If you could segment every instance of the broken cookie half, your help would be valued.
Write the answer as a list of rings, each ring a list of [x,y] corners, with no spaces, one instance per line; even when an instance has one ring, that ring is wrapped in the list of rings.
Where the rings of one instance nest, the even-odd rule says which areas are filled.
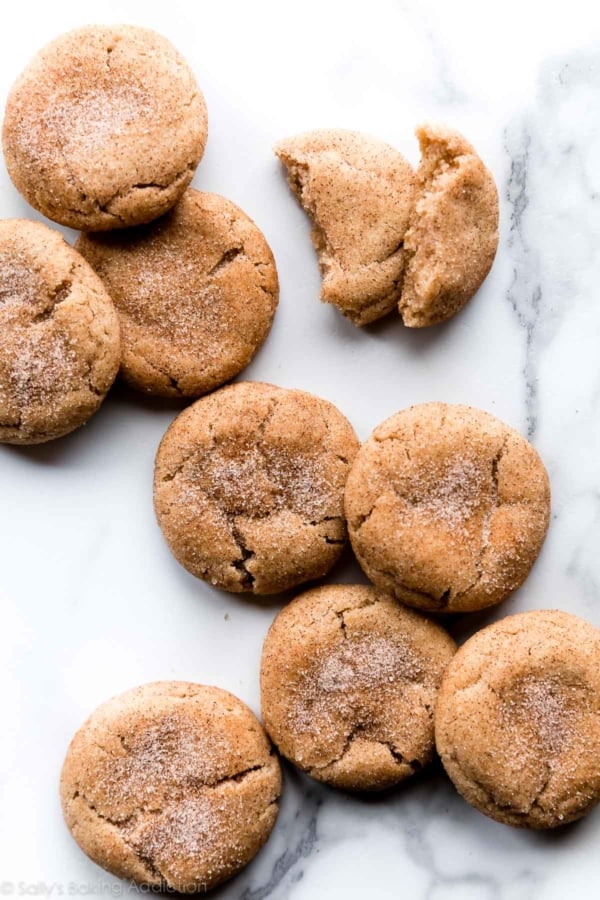
[[[491,268],[498,242],[498,196],[493,177],[467,141],[457,131],[441,126],[425,125],[417,130],[422,156],[417,173],[397,150],[374,138],[355,132],[340,130],[316,130],[280,142],[274,150],[286,168],[290,186],[313,221],[312,236],[323,277],[321,299],[338,307],[356,325],[365,325],[389,313],[396,305],[407,327],[423,327],[441,322],[458,312],[476,292]]]
[[[446,320],[461,310],[479,288],[490,270],[498,246],[498,194],[492,174],[485,166],[469,142],[457,132],[444,126],[426,125],[416,130],[421,150],[421,162],[417,172],[417,198],[404,241],[406,267],[398,309],[406,326],[413,327],[429,326]]]
[[[313,222],[312,240],[316,248],[323,279],[320,299],[338,307],[342,313],[357,325],[365,325],[387,314],[398,304],[405,261],[403,243],[414,203],[415,175],[411,165],[398,151],[384,142],[356,132],[341,130],[317,130],[284,140],[274,150],[287,169],[289,184]]]

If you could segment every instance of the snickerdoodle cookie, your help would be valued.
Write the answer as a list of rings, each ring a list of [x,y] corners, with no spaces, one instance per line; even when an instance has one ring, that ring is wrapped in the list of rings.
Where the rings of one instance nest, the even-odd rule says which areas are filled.
[[[466,406],[430,403],[414,406],[395,415],[379,425],[357,455],[347,481],[345,507],[352,547],[365,573],[378,586],[409,605],[442,612],[459,612],[479,609],[499,602],[524,582],[542,546],[549,523],[550,491],[547,473],[535,449],[520,434],[486,412]]]
[[[108,233],[81,235],[76,246],[102,278],[116,306],[121,323],[122,345],[121,375],[135,388],[164,396],[200,396],[229,380],[248,364],[270,331],[278,297],[278,280],[273,256],[260,230],[235,204],[219,195],[189,190],[166,216],[148,225]]]
[[[228,879],[249,862],[267,840],[277,816],[281,781],[279,764],[255,715],[238,699],[222,689],[181,682],[157,682],[132,689],[99,706],[74,737],[67,752],[61,776],[61,797],[65,822],[82,850],[94,861],[113,874],[158,889],[183,892],[204,891]]]
[[[370,586],[329,585],[303,593],[278,614],[264,642],[261,669],[262,718],[270,736],[282,754],[315,778],[341,788],[356,790],[378,790],[397,784],[427,764],[432,758],[434,747],[433,711],[442,675],[457,647],[442,627]]]
[[[412,167],[400,153],[388,144],[363,134],[344,130],[317,130],[281,141],[274,150],[285,166],[290,186],[313,221],[312,239],[316,249],[323,278],[321,294],[322,301],[334,304],[355,324],[364,325],[388,313],[398,304],[405,257],[403,242],[414,201],[415,176]]]
[[[20,444],[40,443],[64,435],[86,422],[99,407],[117,374],[120,352],[118,316],[101,281],[84,259],[64,241],[61,235],[40,223],[14,219],[0,221],[0,431],[0,442]]]
[[[435,721],[436,745],[448,774],[464,798],[484,814],[509,825],[536,828],[554,827],[584,816],[600,799],[600,632],[586,621],[561,611],[541,610],[510,616],[480,631],[460,649],[445,673],[436,708]]]
[[[485,166],[469,142],[455,130],[442,126],[426,125],[417,129],[422,157],[417,173],[417,199],[404,240],[406,263],[399,308],[404,324],[410,327],[429,326],[448,319],[462,309],[478,289],[490,270],[498,246],[498,194],[492,174]]]
[[[417,175],[401,154],[389,145],[360,133],[338,130],[319,130],[281,141],[274,150],[286,167],[289,184],[314,223],[313,236],[323,277],[321,300],[334,304],[357,325],[364,325],[386,314],[397,305],[406,326],[421,327],[436,324],[456,314],[480,287],[492,264],[498,244],[498,197],[494,179],[469,142],[455,130],[443,126],[425,125],[417,130],[422,156]]]
[[[156,459],[154,486],[155,511],[162,531],[176,559],[194,575],[232,592],[276,593],[325,574],[341,554],[347,535],[343,509],[343,491],[349,468],[359,446],[350,424],[333,404],[305,392],[250,382],[233,384],[197,401],[177,417],[163,437]]]
[[[191,180],[204,149],[207,133],[206,105],[191,70],[169,41],[149,29],[130,26],[88,26],[62,35],[39,51],[17,80],[8,96],[3,131],[3,144],[7,167],[13,183],[31,205],[56,222],[83,230],[104,230],[148,222],[166,212],[179,198]]]

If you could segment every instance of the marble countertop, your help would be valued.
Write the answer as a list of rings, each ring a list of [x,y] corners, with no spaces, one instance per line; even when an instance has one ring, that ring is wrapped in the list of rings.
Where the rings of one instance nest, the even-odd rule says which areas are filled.
[[[562,5],[508,1],[490,4],[373,0],[369,3],[305,1],[299,6],[273,2],[106,2],[92,12],[79,3],[56,1],[38,9],[29,3],[14,4],[0,35],[0,91],[3,95],[34,50],[60,32],[91,20],[148,24],[170,37],[192,64],[207,98],[210,126],[208,149],[193,184],[231,197],[259,223],[275,252],[281,280],[281,303],[270,339],[243,377],[311,390],[338,404],[364,439],[381,420],[411,403],[432,400],[468,403],[489,410],[529,436],[548,465],[553,489],[553,518],[543,553],[526,583],[502,608],[455,622],[460,637],[509,612],[553,606],[579,613],[600,627],[600,13],[585,0]],[[60,764],[72,732],[98,703],[123,689],[150,680],[176,678],[223,685],[259,711],[258,668],[261,643],[278,606],[217,592],[186,573],[170,556],[153,518],[151,497],[152,465],[158,442],[177,409],[116,388],[93,421],[67,439],[33,449],[0,448],[2,663],[0,766],[0,894],[19,896],[112,895],[134,890],[102,872],[82,855],[62,824],[57,791]],[[397,145],[414,163],[419,158],[413,128],[421,120],[445,121],[464,131],[496,175],[501,197],[501,241],[494,268],[474,301],[449,324],[420,331],[406,330],[394,316],[362,332],[317,300],[319,277],[306,219],[290,194],[271,148],[275,139],[313,127],[346,127],[371,132]],[[239,877],[213,895],[226,900],[388,898],[414,900],[549,900],[591,896],[597,888],[600,810],[580,823],[552,833],[525,833],[491,822],[465,804],[438,770],[384,796],[362,799],[324,788],[286,767],[281,814],[269,844]],[[0,166],[0,216],[38,216],[20,199]],[[332,572],[332,581],[364,580],[349,557]]]

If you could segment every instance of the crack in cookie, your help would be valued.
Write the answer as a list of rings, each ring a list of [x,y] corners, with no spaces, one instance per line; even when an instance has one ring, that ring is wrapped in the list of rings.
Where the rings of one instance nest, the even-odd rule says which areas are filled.
[[[34,208],[61,224],[88,231],[101,231],[144,224],[166,213],[184,193],[203,154],[207,135],[207,119],[205,101],[187,64],[169,41],[149,29],[130,26],[88,26],[62,35],[40,50],[15,82],[9,94],[3,130],[3,145],[8,171],[15,186]]]
[[[600,750],[600,632],[584,620],[557,610],[540,610],[511,616],[478,632],[463,645],[448,667],[441,686],[435,713],[436,744],[446,771],[463,797],[487,816],[517,827],[544,828],[555,827],[585,815],[600,798],[600,780],[597,761]]]
[[[66,756],[61,781],[61,795],[65,819],[77,842],[92,859],[116,875],[158,888],[179,891],[205,890],[224,881],[249,862],[267,838],[275,821],[281,782],[279,764],[258,721],[247,707],[233,696],[217,688],[173,682],[149,684],[120,695],[99,707],[74,737]]]
[[[0,224],[0,328],[3,338],[0,354],[0,442],[23,444],[44,442],[61,436],[84,424],[99,407],[113,382],[119,366],[120,344],[118,321],[112,302],[99,279],[81,256],[67,244],[59,234],[39,223],[20,220],[6,220]]]
[[[311,590],[297,597],[278,614],[265,640],[261,664],[261,707],[266,729],[281,753],[314,778],[349,790],[378,790],[397,784],[430,762],[433,750],[433,707],[442,674],[456,647],[443,628],[397,603],[391,596],[368,586],[332,585]]]
[[[342,504],[346,476],[359,444],[349,423],[333,405],[309,394],[256,383],[239,383],[210,395],[182,413],[167,432],[157,455],[155,475],[155,506],[159,523],[175,556],[190,572],[226,590],[264,594],[276,593],[325,574],[341,554],[347,536]]]
[[[434,611],[458,612],[483,608],[500,601],[523,583],[542,546],[549,523],[550,490],[547,474],[537,452],[521,435],[488,414],[470,407],[431,403],[408,408],[380,425],[359,451],[350,472],[344,497],[351,542],[359,563],[374,583],[411,605]]]
[[[232,202],[218,195],[188,189],[173,209],[158,221],[144,226],[105,233],[80,236],[76,246],[105,283],[119,314],[123,345],[121,375],[135,389],[161,396],[199,397],[232,379],[251,361],[269,334],[278,302],[279,288],[275,261],[264,236],[252,220]]]

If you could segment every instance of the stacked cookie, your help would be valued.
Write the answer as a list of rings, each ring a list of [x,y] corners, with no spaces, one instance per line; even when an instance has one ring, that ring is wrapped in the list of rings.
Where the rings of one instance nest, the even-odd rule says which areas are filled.
[[[217,688],[179,682],[152,683],[127,692],[101,705],[73,738],[62,770],[61,795],[66,823],[84,851],[107,870],[142,884],[186,892],[211,889],[247,864],[267,839],[276,819],[282,777],[275,749],[310,776],[341,789],[368,791],[390,788],[425,768],[438,752],[457,789],[479,810],[507,824],[548,828],[583,816],[600,798],[600,633],[567,613],[541,611],[507,618],[475,635],[460,650],[433,614],[465,613],[497,605],[523,584],[541,549],[549,525],[550,491],[546,469],[533,447],[518,433],[482,410],[431,402],[403,410],[380,425],[361,447],[347,418],[328,401],[302,391],[249,382],[222,387],[247,365],[269,334],[279,295],[273,254],[257,226],[228,199],[189,188],[207,138],[206,106],[192,72],[169,42],[149,30],[126,27],[88,27],[63,36],[42,50],[18,79],[8,99],[2,140],[9,174],[25,198],[49,219],[82,230],[74,250],[46,225],[18,220],[0,222],[0,318],[5,337],[0,353],[0,442],[34,443],[60,437],[87,421],[105,397],[118,372],[134,389],[166,397],[200,398],[175,418],[157,450],[153,499],[159,525],[174,556],[193,575],[222,590],[260,595],[289,591],[328,575],[349,541],[370,585],[323,585],[298,595],[278,614],[264,642],[261,670],[262,725],[240,700]],[[492,176],[462,134],[428,125],[418,130],[422,159],[417,171],[392,147],[359,133],[324,129],[280,142],[276,150],[295,193],[314,221],[313,237],[323,276],[322,299],[362,326],[397,308],[407,327],[431,326],[457,313],[474,294],[491,268],[498,241],[498,198]]]

